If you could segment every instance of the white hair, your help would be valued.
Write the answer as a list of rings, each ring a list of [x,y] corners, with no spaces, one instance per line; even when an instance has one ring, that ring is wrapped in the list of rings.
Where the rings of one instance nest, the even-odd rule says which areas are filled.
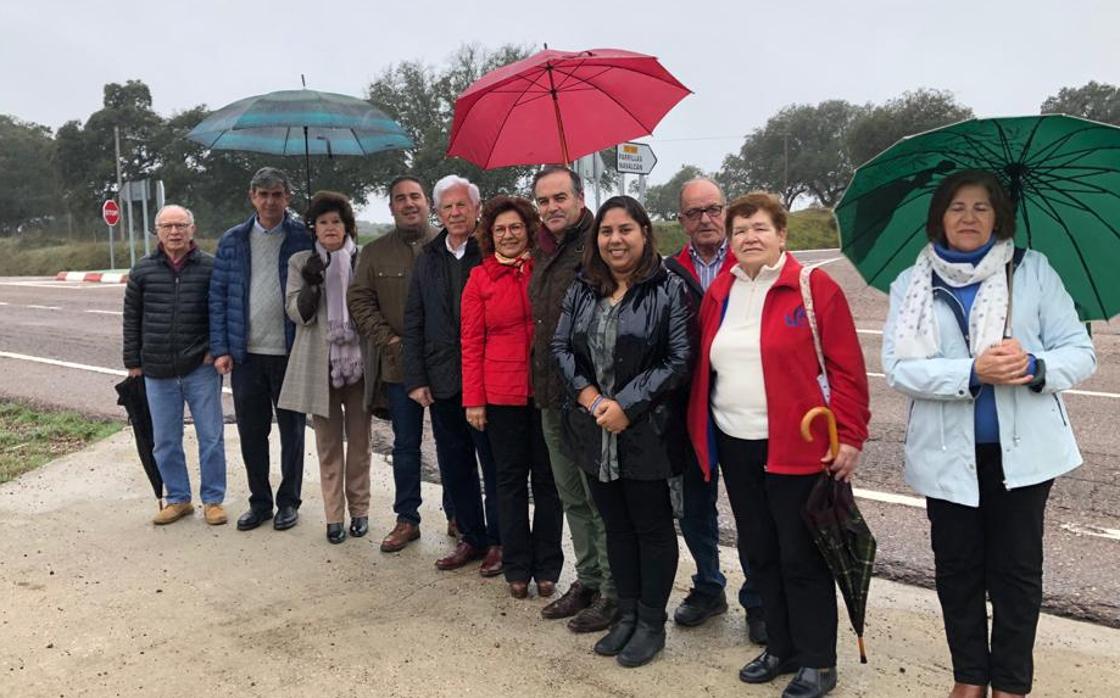
[[[466,188],[471,202],[477,207],[480,203],[480,193],[479,188],[468,180],[457,175],[452,174],[443,177],[434,184],[432,197],[434,204],[437,209],[440,207],[442,196],[451,189],[462,187]]]
[[[189,209],[183,206],[175,204],[166,204],[157,211],[153,220],[158,223],[161,214],[168,209],[180,209],[185,213],[189,224],[194,225],[195,221],[193,212]]]

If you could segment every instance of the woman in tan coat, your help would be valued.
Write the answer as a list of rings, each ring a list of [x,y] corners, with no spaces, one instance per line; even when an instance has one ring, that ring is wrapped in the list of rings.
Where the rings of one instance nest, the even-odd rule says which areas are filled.
[[[328,541],[338,544],[347,538],[343,525],[347,505],[351,516],[350,534],[358,538],[367,534],[370,493],[369,417],[364,404],[363,366],[358,335],[347,309],[346,298],[358,256],[355,218],[348,198],[338,193],[320,190],[312,199],[304,219],[316,238],[314,250],[297,253],[290,258],[286,292],[286,312],[297,328],[279,402],[283,408],[312,415],[320,467]]]

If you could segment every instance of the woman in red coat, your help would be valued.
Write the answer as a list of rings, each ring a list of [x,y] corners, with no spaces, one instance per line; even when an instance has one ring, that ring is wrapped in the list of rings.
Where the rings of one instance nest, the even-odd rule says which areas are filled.
[[[801,510],[822,467],[828,467],[837,479],[849,480],[857,465],[870,418],[868,389],[863,357],[849,307],[839,286],[822,269],[810,273],[811,305],[819,329],[830,399],[824,396],[820,368],[803,300],[801,264],[785,250],[788,214],[776,196],[754,192],[732,202],[726,212],[726,228],[737,265],[719,275],[705,295],[700,309],[700,344],[688,408],[689,433],[705,478],[713,462],[721,464],[741,546],[762,596],[769,641],[766,651],[744,666],[739,677],[747,683],[767,683],[781,674],[798,672],[782,694],[786,698],[817,698],[836,686],[837,608],[833,578],[801,517]],[[820,457],[828,442],[824,425],[816,423],[813,443],[803,442],[799,430],[802,415],[826,400],[838,419],[840,450],[834,463]]]
[[[552,596],[562,567],[562,511],[541,426],[540,412],[533,406],[529,359],[534,330],[528,288],[533,261],[529,255],[540,221],[530,201],[521,198],[498,196],[487,202],[476,234],[484,259],[471,273],[462,296],[461,321],[463,402],[468,422],[476,429],[487,431],[496,464],[499,517],[504,572],[514,598],[526,598],[530,579],[536,581],[539,595]],[[534,511],[530,526],[528,484],[532,484]]]

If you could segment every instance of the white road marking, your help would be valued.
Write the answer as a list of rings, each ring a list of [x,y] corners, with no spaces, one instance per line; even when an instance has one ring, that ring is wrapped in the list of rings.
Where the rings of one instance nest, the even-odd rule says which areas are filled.
[[[91,372],[107,375],[123,377],[128,375],[128,371],[121,369],[115,369],[96,366],[41,357],[32,356],[13,352],[0,351],[0,358],[19,360]],[[223,387],[222,392],[228,394],[232,394],[231,388]]]
[[[841,256],[831,258],[818,262],[814,262],[807,265],[811,268],[815,268],[820,267],[845,258]]]
[[[1087,535],[1120,541],[1120,530],[1101,527],[1090,525],[1084,525],[1073,523],[1065,523],[1060,526],[1062,529],[1077,535]]]
[[[88,309],[83,312],[98,314],[116,315],[119,316],[123,315],[123,311],[100,310],[96,309]]]
[[[857,329],[857,334],[880,335],[884,334],[882,330]]]
[[[59,310],[62,308],[58,306],[53,306],[33,304],[28,304],[22,307],[34,309],[53,310]]]
[[[110,284],[78,282],[51,281],[21,281],[17,282],[7,281],[0,282],[0,286],[32,287],[39,288],[74,290],[82,290],[98,288],[114,288],[123,291],[125,284]]]
[[[876,491],[853,487],[853,494],[857,497],[864,499],[886,503],[895,504],[924,509],[926,505],[923,498]]]

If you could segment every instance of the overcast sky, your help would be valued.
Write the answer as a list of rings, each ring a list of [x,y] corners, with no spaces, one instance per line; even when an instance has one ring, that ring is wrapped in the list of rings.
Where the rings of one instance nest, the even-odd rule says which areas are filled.
[[[724,155],[738,149],[744,136],[785,105],[841,98],[855,103],[880,102],[919,87],[948,89],[980,116],[1036,113],[1043,99],[1065,86],[1079,86],[1091,80],[1120,84],[1120,3],[1113,0],[989,0],[781,2],[682,0],[520,2],[431,2],[296,2],[292,0],[92,3],[52,0],[0,0],[0,64],[3,68],[0,112],[56,128],[69,119],[85,119],[101,106],[103,84],[136,78],[150,85],[155,109],[164,116],[203,103],[214,109],[247,95],[299,87],[302,72],[311,88],[363,96],[368,83],[395,61],[421,59],[437,67],[462,43],[477,43],[490,48],[509,43],[574,50],[613,47],[653,54],[694,93],[667,115],[649,140],[660,161],[649,183],[667,180],[684,163],[717,170]],[[364,217],[388,220],[380,201]]]

